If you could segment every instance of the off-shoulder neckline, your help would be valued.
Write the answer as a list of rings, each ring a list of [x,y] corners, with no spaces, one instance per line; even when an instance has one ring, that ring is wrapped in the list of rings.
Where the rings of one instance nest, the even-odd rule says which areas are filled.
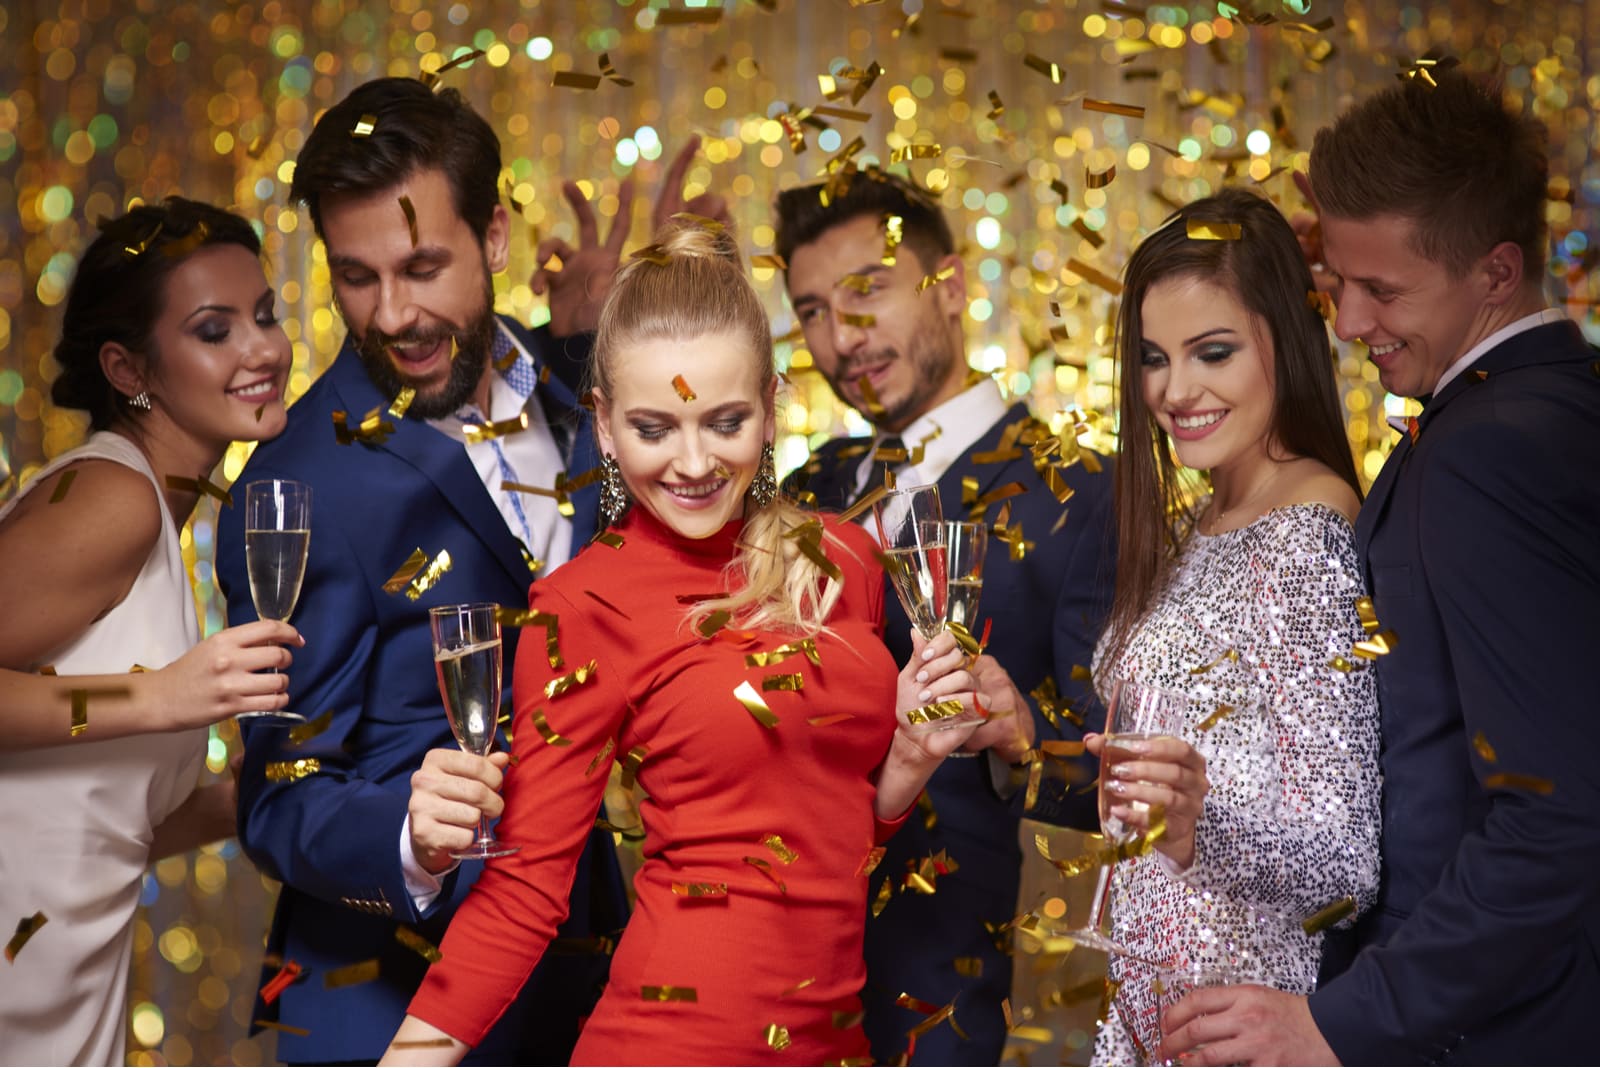
[[[1330,505],[1319,501],[1304,501],[1278,506],[1268,510],[1248,524],[1234,529],[1208,534],[1200,530],[1197,523],[1191,531],[1192,536],[1208,540],[1224,538],[1251,530],[1280,514],[1303,509],[1324,512],[1348,529],[1353,530],[1355,525],[1342,512]]]

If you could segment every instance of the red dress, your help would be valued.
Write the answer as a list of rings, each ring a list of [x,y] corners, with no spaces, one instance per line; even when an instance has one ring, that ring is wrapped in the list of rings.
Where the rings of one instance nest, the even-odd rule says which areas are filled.
[[[859,1021],[869,857],[894,826],[874,819],[875,777],[895,733],[895,664],[881,641],[882,579],[869,538],[854,525],[827,525],[849,548],[824,547],[844,573],[844,592],[815,642],[815,660],[787,633],[721,630],[707,641],[686,622],[685,598],[722,591],[740,522],[704,540],[682,539],[637,506],[619,527],[621,548],[596,543],[530,590],[531,608],[556,616],[560,666],[552,669],[542,626],[526,629],[516,661],[514,751],[497,838],[523,847],[516,855],[491,861],[457,916],[409,1012],[457,1038],[474,1045],[507,1008],[562,920],[574,868],[597,812],[612,759],[637,766],[637,780],[649,795],[642,807],[645,863],[636,877],[637,906],[613,959],[608,987],[580,1037],[573,1063],[818,1064],[869,1056]],[[734,693],[744,682],[777,721],[765,726]],[[762,689],[769,676],[799,676],[798,689]]]

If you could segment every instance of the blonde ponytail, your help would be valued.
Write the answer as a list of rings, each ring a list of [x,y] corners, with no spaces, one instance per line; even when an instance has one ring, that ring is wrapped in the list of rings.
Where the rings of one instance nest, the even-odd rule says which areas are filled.
[[[655,244],[641,250],[618,272],[600,315],[591,364],[592,386],[608,399],[613,396],[612,366],[617,351],[646,340],[687,340],[708,334],[733,332],[743,336],[758,367],[760,395],[770,397],[776,380],[770,325],[766,312],[748,278],[732,231],[719,223],[672,223],[657,233]],[[785,630],[811,636],[821,632],[843,589],[800,546],[812,533],[790,536],[818,518],[779,495],[759,510],[747,496],[745,522],[735,556],[725,571],[728,596],[699,602],[688,611],[688,622],[696,626],[718,611],[727,611],[736,627]],[[828,556],[849,551],[840,540],[825,531],[817,543]]]

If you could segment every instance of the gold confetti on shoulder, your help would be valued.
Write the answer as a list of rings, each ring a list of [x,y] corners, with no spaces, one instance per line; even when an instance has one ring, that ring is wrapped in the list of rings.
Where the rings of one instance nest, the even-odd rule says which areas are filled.
[[[65,499],[78,473],[77,468],[70,468],[62,473],[47,502],[51,504],[58,503]]]

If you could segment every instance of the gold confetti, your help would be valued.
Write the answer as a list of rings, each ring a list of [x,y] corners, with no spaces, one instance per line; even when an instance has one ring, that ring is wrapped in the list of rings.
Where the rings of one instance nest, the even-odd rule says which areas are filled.
[[[443,1038],[408,1040],[395,1040],[390,1043],[392,1049],[401,1049],[449,1048],[454,1045],[454,1040],[448,1037]]]
[[[464,424],[462,430],[468,444],[477,444],[524,431],[529,427],[529,418],[527,412],[523,411],[512,417],[483,424]]]
[[[559,735],[548,723],[543,708],[534,710],[533,721],[535,728],[547,744],[557,747],[563,747],[572,745],[572,740]]]
[[[254,1026],[292,1035],[299,1037],[306,1037],[311,1033],[309,1029],[266,1019],[255,1019]]]
[[[381,408],[374,408],[364,416],[356,427],[351,427],[348,422],[348,414],[341,410],[336,410],[331,413],[336,439],[340,445],[348,445],[360,440],[364,444],[382,444],[395,429],[393,424],[381,418]]]
[[[1063,80],[1063,73],[1061,67],[1055,63],[1028,52],[1024,57],[1025,66],[1049,78],[1054,84],[1061,84]]]
[[[697,989],[693,987],[671,986],[653,986],[647,985],[641,987],[641,996],[643,1000],[661,1002],[698,1002]]]
[[[679,374],[674,376],[671,383],[683,402],[688,403],[694,401],[697,397],[694,391],[690,388],[683,375]]]
[[[444,574],[451,570],[453,562],[448,550],[441,550],[420,574],[415,574],[403,590],[407,599],[413,601],[419,600],[422,594],[434,586]]]
[[[366,983],[376,980],[380,974],[380,960],[373,958],[334,969],[325,973],[323,977],[324,989],[334,989]]]
[[[1121,296],[1123,285],[1116,279],[1090,266],[1075,258],[1069,258],[1066,266],[1068,270],[1104,290],[1113,296]]]
[[[320,761],[316,758],[303,758],[292,761],[269,762],[266,766],[265,775],[269,782],[290,782],[299,780],[320,771]]]
[[[807,724],[814,727],[826,727],[856,717],[850,713],[837,713],[829,715],[808,718]]]
[[[990,89],[987,94],[991,105],[991,108],[986,117],[991,120],[997,120],[1005,113],[1005,107],[997,91]]]
[[[640,744],[630,749],[621,762],[621,773],[619,779],[620,786],[624,789],[632,789],[637,779],[638,771],[649,751],[648,746]]]
[[[876,326],[876,316],[871,314],[838,312],[838,318],[842,324],[864,329]]]
[[[1355,606],[1360,623],[1364,631],[1370,634],[1375,633],[1381,628],[1377,617],[1373,600],[1370,596],[1362,595],[1355,598]]]
[[[1114,163],[1105,171],[1098,173],[1085,169],[1085,183],[1087,189],[1098,189],[1110,184],[1115,179],[1117,171]]]
[[[726,898],[729,891],[727,883],[691,882],[687,883],[674,881],[670,885],[671,892],[675,895],[688,898]]]
[[[935,702],[905,712],[909,724],[927,724],[961,714],[966,710],[960,700],[952,698],[943,701]]]
[[[803,654],[815,666],[820,666],[820,656],[818,652],[815,639],[808,638],[783,645],[771,651],[748,654],[744,657],[746,665],[752,667],[773,665],[792,655]]]
[[[873,284],[871,279],[864,275],[852,272],[841,277],[835,284],[836,286],[850,289],[862,294],[871,292]]]
[[[798,854],[784,843],[780,835],[773,833],[764,836],[761,840],[782,864],[788,865],[794,863],[798,858]]]
[[[332,725],[333,711],[329,710],[312,720],[295,726],[288,733],[288,740],[291,745],[298,746],[302,745],[324,732]]]
[[[554,72],[552,83],[552,87],[564,87],[585,90],[593,90],[598,88],[602,79],[600,75],[590,74],[569,70]]]
[[[416,248],[416,206],[411,205],[411,197],[401,197],[400,202],[400,209],[405,215],[406,230],[411,230],[411,248]]]
[[[610,61],[608,53],[602,52],[599,57],[599,64],[601,73],[605,78],[622,87],[633,87],[634,81],[619,76],[614,64]]]
[[[795,541],[799,551],[835,581],[842,581],[843,573],[837,564],[827,557],[821,546],[822,528],[820,520],[813,519],[785,532],[784,537]]]
[[[918,143],[904,145],[891,151],[890,161],[891,165],[918,159],[938,158],[943,152],[942,147],[937,144]]]
[[[442,959],[442,955],[438,947],[413,929],[402,926],[395,929],[394,936],[396,941],[415,952],[430,963],[437,963]]]
[[[584,774],[586,777],[594,772],[610,754],[614,751],[615,745],[615,739],[608,739],[604,746],[594,757],[586,768]]]
[[[871,909],[873,917],[879,916],[890,901],[893,891],[893,883],[891,879],[885,878],[881,884],[878,892],[875,896]]]
[[[198,478],[189,478],[181,476],[167,475],[164,480],[168,488],[180,491],[192,492],[214,498],[227,507],[232,507],[233,501],[230,492],[216,485],[203,476]]]
[[[783,997],[791,996],[812,985],[816,982],[816,978],[812,977],[801,981],[781,992],[778,996]]]
[[[1334,926],[1342,920],[1356,912],[1357,903],[1354,897],[1347,896],[1323,908],[1303,921],[1301,925],[1307,936],[1313,936]]]
[[[259,423],[267,405],[263,403],[254,410],[254,420]]]
[[[1223,719],[1235,710],[1234,706],[1226,704],[1221,704],[1198,725],[1198,731],[1207,732]]]
[[[764,700],[747,679],[740,683],[734,691],[733,695],[758,722],[770,729],[779,726],[779,719],[770,709]]]
[[[19,952],[38,930],[48,922],[47,916],[41,911],[36,911],[33,915],[20,919],[17,923],[14,933],[6,945],[4,954],[8,962],[14,962]]]
[[[984,962],[981,957],[958,957],[953,960],[953,967],[957,974],[969,978],[982,978]]]
[[[425,85],[431,88],[436,88],[443,74],[458,67],[463,66],[485,56],[484,49],[474,49],[456,56],[434,71],[424,71],[419,79]]]
[[[755,868],[776,885],[780,893],[787,895],[787,887],[783,880],[776,872],[771,863],[762,858],[749,856],[742,857],[743,862]]]
[[[1328,666],[1342,673],[1348,674],[1354,669],[1354,665],[1346,658],[1342,656],[1336,656],[1330,661]]]
[[[947,265],[932,273],[924,276],[919,282],[916,288],[918,294],[953,277],[955,273],[954,265]]]
[[[766,268],[780,270],[787,270],[787,262],[783,257],[775,254],[762,254],[753,256],[750,261],[753,268]]]
[[[429,559],[423,549],[417,548],[391,577],[382,586],[385,592],[392,595],[400,593],[422,569]]]
[[[1090,228],[1082,218],[1078,218],[1071,224],[1071,228],[1084,240],[1097,250],[1105,244],[1105,237]]]
[[[886,853],[886,847],[879,846],[873,848],[865,855],[855,871],[855,877],[867,877],[877,868]]]
[[[772,1049],[780,1052],[787,1049],[792,1044],[790,1034],[787,1028],[776,1023],[769,1023],[764,1030],[764,1034],[767,1045]]]
[[[73,468],[62,473],[47,503],[54,504],[64,500],[78,474],[77,469]]]
[[[552,700],[579,686],[587,684],[597,673],[597,660],[591,660],[588,664],[581,666],[573,671],[553,679],[544,686],[545,697]]]
[[[762,691],[798,691],[802,689],[804,684],[804,677],[798,673],[791,674],[777,674],[764,677],[762,683]]]
[[[69,691],[71,714],[69,733],[71,737],[78,737],[86,733],[88,726],[88,703],[91,697],[120,698],[129,696],[131,691],[126,688],[74,688]]]
[[[656,25],[661,26],[677,26],[698,24],[707,25],[719,22],[723,13],[720,7],[698,9],[681,9],[663,8],[656,12]]]
[[[871,113],[854,109],[834,107],[825,105],[814,107],[810,109],[811,114],[843,120],[865,122],[871,119]]]
[[[565,664],[558,647],[558,617],[554,614],[536,610],[511,608],[507,606],[497,606],[495,613],[497,622],[506,627],[542,626],[546,633],[546,655],[551,669],[559,669]]]
[[[1497,763],[1497,754],[1482,730],[1478,730],[1473,737],[1473,746],[1479,757],[1487,763]]]
[[[1188,674],[1197,676],[1204,674],[1219,666],[1224,662],[1239,663],[1240,655],[1236,649],[1229,648],[1212,661],[1196,667],[1188,669]]]
[[[1372,660],[1392,652],[1398,643],[1397,635],[1391,630],[1384,630],[1373,634],[1367,639],[1356,642],[1352,648],[1352,655],[1358,658]]]
[[[1485,788],[1492,789],[1522,790],[1545,796],[1552,795],[1555,786],[1549,779],[1516,773],[1497,772],[1486,777],[1483,781]]]
[[[1192,240],[1236,241],[1242,239],[1242,224],[1217,220],[1209,220],[1191,217],[1186,222],[1186,236]]]
[[[376,114],[367,113],[361,116],[352,129],[351,134],[352,138],[367,138],[374,132],[377,120]]]
[[[701,622],[697,628],[702,637],[709,639],[713,638],[731,619],[731,614],[728,610],[719,609],[713,611]]]
[[[1125,104],[1085,97],[1081,102],[1084,110],[1142,119],[1145,115],[1145,108],[1138,106]]]

